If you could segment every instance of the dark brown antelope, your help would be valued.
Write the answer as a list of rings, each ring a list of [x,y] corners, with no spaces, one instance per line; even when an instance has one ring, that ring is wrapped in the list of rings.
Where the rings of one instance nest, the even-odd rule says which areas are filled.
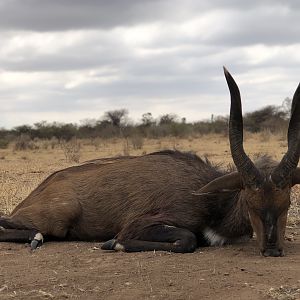
[[[239,89],[229,72],[224,69],[231,96],[229,131],[230,146],[233,160],[237,170],[233,172],[223,172],[195,155],[172,151],[163,151],[137,157],[90,161],[82,165],[65,169],[52,174],[43,182],[22,202],[15,208],[11,214],[0,218],[0,241],[23,242],[31,241],[31,248],[34,249],[42,243],[43,239],[99,241],[106,241],[101,248],[107,250],[136,251],[159,250],[178,252],[192,252],[200,245],[221,245],[234,242],[243,238],[250,238],[255,230],[261,253],[265,256],[282,256],[287,214],[290,203],[291,187],[300,182],[300,170],[297,166],[299,158],[300,140],[300,84],[293,97],[292,110],[288,133],[288,150],[279,164],[266,157],[262,157],[254,164],[245,153],[243,147],[243,122]]]

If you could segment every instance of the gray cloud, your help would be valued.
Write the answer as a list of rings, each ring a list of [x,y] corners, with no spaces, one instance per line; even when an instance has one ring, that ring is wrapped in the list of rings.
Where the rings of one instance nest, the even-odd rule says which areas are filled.
[[[128,1],[124,0],[105,1],[89,0],[84,1],[76,0],[47,1],[47,0],[12,0],[8,1],[1,1],[0,10],[1,18],[0,23],[0,27],[4,29],[16,29],[38,31],[53,31],[96,28],[108,28],[126,25],[126,26],[158,19],[167,12],[162,9],[165,5],[165,1],[149,0],[140,1],[138,0],[132,0]]]
[[[236,0],[226,1],[222,0],[206,1],[198,1],[188,0],[184,1],[176,0],[116,0],[112,1],[100,0],[56,0],[52,1],[42,0],[0,0],[0,28],[5,29],[11,29],[37,31],[53,31],[102,28],[106,29],[121,26],[132,26],[137,24],[165,20],[185,20],[198,14],[213,10],[231,10],[243,12],[250,9],[254,11],[263,7],[270,11],[275,6],[279,6],[283,9],[294,11],[300,8],[299,1],[270,0],[240,1]],[[223,24],[225,29],[227,24]]]
[[[129,109],[130,115],[137,120],[143,112],[152,112],[157,115],[172,112],[193,120],[208,117],[212,114],[227,114],[229,105],[228,92],[222,72],[222,66],[226,65],[232,72],[240,85],[245,112],[269,104],[280,104],[287,95],[291,97],[299,80],[300,68],[300,56],[299,25],[300,1],[246,1],[146,0],[88,1],[0,0],[0,30],[1,34],[0,55],[0,126],[13,126],[21,122],[32,123],[42,119],[72,121],[78,121],[87,117],[100,117],[105,110],[124,107]]]

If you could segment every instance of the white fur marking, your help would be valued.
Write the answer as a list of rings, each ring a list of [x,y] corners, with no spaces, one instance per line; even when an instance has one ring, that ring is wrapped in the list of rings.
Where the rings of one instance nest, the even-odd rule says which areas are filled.
[[[223,237],[210,228],[206,228],[203,232],[204,237],[205,237],[212,247],[213,246],[222,246],[226,242],[226,238],[224,237]]]
[[[43,242],[43,235],[41,233],[37,233],[34,237],[34,240],[41,241]]]
[[[115,247],[114,245],[114,250],[119,251],[124,251],[125,250],[124,246],[119,243],[116,243]]]

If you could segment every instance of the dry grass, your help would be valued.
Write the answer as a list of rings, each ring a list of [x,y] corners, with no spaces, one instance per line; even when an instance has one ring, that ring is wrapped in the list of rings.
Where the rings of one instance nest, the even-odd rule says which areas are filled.
[[[299,299],[300,293],[300,288],[298,287],[287,287],[281,286],[281,287],[274,289],[276,288],[272,288],[268,291],[267,295],[272,298],[270,299],[283,300],[294,300]]]
[[[220,135],[207,135],[198,138],[196,137],[184,139],[178,139],[173,137],[156,140],[145,139],[141,148],[135,147],[127,140],[122,139],[101,140],[97,139],[97,141],[86,140],[76,141],[75,147],[70,147],[76,157],[72,159],[67,157],[65,149],[58,147],[41,147],[35,150],[14,151],[12,147],[7,149],[0,149],[0,157],[2,157],[0,167],[0,211],[8,213],[21,201],[44,179],[53,172],[71,165],[76,165],[80,158],[81,162],[87,160],[102,157],[109,157],[123,155],[139,155],[165,149],[175,149],[185,151],[192,151],[200,156],[208,156],[211,161],[221,163],[225,167],[232,162],[229,147],[228,139]],[[268,136],[265,142],[262,139],[262,135],[256,134],[246,134],[245,149],[248,154],[253,157],[258,153],[267,153],[279,161],[286,150],[286,142],[279,136],[275,136],[268,132],[263,134]],[[292,205],[289,215],[289,226],[294,226],[300,224],[300,186],[293,189],[292,200]]]
[[[71,141],[67,142],[62,142],[61,144],[61,148],[62,148],[67,162],[73,163],[71,162],[79,163],[81,154],[81,143],[76,139],[72,139]]]

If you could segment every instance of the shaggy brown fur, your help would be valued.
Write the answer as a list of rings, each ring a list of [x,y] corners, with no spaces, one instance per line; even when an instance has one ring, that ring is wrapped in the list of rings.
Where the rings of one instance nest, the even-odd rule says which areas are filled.
[[[201,235],[204,228],[209,227],[216,230],[229,239],[234,239],[252,232],[247,215],[244,209],[244,204],[239,201],[238,192],[221,193],[210,196],[194,196],[193,192],[224,173],[207,161],[204,161],[195,155],[176,151],[162,151],[139,157],[111,160],[95,160],[82,165],[65,169],[52,174],[21,203],[12,212],[9,219],[20,228],[36,229],[44,235],[62,239],[91,240],[103,241],[117,236],[122,239],[138,239],[140,233],[144,228],[157,224],[165,224],[188,229],[197,235]]]

